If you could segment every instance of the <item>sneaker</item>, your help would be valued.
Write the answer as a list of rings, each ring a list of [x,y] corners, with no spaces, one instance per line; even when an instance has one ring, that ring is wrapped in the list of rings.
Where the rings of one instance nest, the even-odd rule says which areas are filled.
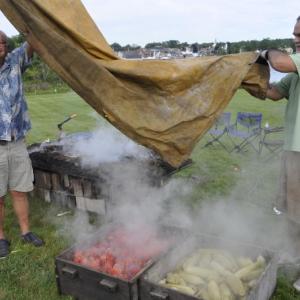
[[[26,243],[30,243],[37,247],[43,246],[44,245],[44,241],[37,236],[37,235],[32,232],[29,232],[21,236],[23,241]]]
[[[8,240],[4,239],[0,239],[0,258],[4,258],[4,257],[8,256],[9,252],[9,250],[10,242]]]

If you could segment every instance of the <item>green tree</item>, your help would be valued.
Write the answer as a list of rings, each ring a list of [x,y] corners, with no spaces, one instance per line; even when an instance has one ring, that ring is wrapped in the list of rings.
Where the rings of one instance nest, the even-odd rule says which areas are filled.
[[[166,41],[162,43],[162,46],[166,48],[180,48],[180,42],[177,40],[168,40],[170,41]]]
[[[118,43],[114,42],[116,43],[114,43],[110,45],[112,49],[116,52],[118,52],[122,50],[122,46]]]
[[[162,47],[162,43],[158,42],[150,42],[152,43],[147,43],[145,46],[146,49],[149,49],[158,48]]]

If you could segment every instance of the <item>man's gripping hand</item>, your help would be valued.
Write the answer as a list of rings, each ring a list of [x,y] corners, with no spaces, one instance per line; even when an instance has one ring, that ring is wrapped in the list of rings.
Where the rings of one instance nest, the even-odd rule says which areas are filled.
[[[260,57],[266,60],[268,60],[269,59],[268,54],[269,50],[262,50],[260,53]]]

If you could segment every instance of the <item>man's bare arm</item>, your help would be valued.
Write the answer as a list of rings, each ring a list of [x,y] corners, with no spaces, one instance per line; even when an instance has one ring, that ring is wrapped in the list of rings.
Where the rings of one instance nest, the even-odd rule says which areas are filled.
[[[283,99],[284,97],[274,86],[270,85],[268,90],[267,91],[266,97],[272,100],[277,101]]]
[[[34,50],[32,46],[28,43],[27,42],[27,47],[26,52],[27,50],[27,56],[29,59],[33,57]]]
[[[286,73],[297,72],[297,68],[293,61],[289,55],[278,50],[273,49],[269,49],[267,53],[267,58],[272,67],[277,71],[284,73]]]

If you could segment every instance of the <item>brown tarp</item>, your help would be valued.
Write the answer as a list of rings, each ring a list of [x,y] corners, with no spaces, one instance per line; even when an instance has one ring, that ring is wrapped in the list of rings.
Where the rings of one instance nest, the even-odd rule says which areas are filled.
[[[264,99],[270,70],[266,66],[254,63],[257,58],[257,53],[244,53],[236,55],[216,56],[170,60],[124,60],[117,57],[79,0],[0,0],[0,7],[2,11],[20,32],[27,33],[27,38],[45,62],[54,70],[91,106],[122,132],[136,142],[154,150],[166,161],[174,166],[178,166],[189,157],[194,147],[201,137],[212,125],[217,116],[224,110],[238,88],[242,87],[252,94]]]

